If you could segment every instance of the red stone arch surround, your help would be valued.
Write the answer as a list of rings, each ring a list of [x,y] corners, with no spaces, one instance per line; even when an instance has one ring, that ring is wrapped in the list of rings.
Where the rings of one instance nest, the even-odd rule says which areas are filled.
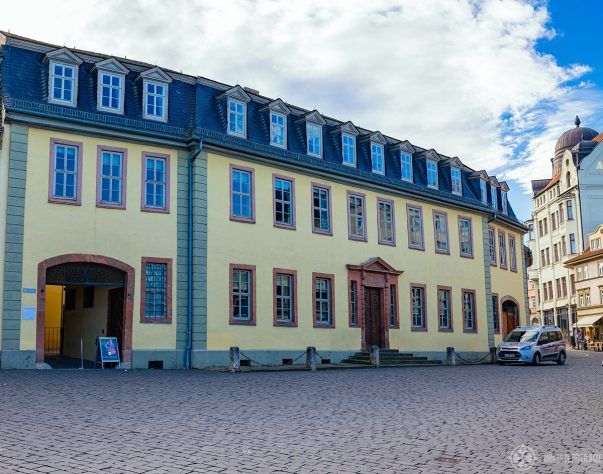
[[[126,365],[131,363],[132,341],[132,329],[134,302],[135,271],[133,267],[121,261],[105,256],[86,254],[66,254],[53,257],[38,263],[37,319],[36,317],[36,363],[40,363],[44,362],[44,340],[46,309],[46,296],[45,289],[46,285],[47,269],[59,265],[69,263],[94,263],[112,267],[125,273],[124,323],[124,335],[123,333],[124,347],[122,348],[123,356],[123,361]]]
[[[521,321],[520,314],[520,305],[518,301],[513,297],[509,295],[505,295],[500,300],[500,311],[502,336],[505,337],[511,329],[508,328],[506,315],[502,311],[503,303],[507,302],[514,303],[516,311],[515,316],[515,325],[519,327]],[[530,324],[529,320],[526,324]]]

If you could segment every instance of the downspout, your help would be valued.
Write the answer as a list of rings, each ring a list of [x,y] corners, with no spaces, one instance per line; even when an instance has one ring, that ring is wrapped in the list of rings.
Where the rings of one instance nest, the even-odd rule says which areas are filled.
[[[199,140],[189,159],[188,170],[188,246],[187,279],[187,339],[185,365],[185,369],[191,369],[192,338],[192,325],[193,319],[192,315],[193,297],[192,293],[193,283],[193,164],[202,151],[203,141]]]

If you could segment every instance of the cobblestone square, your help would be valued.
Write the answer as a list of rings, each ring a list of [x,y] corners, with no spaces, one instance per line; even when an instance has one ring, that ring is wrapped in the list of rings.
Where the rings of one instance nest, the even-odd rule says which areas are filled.
[[[603,440],[602,419],[603,353],[570,353],[566,367],[547,364],[537,367],[466,366],[383,369],[273,372],[233,374],[197,371],[126,371],[106,370],[0,371],[0,472],[5,473],[45,472],[94,473],[300,472],[339,473],[449,472],[476,473],[520,472],[511,464],[511,451],[522,445],[528,446],[519,453],[528,462],[535,456],[530,472],[603,472]]]

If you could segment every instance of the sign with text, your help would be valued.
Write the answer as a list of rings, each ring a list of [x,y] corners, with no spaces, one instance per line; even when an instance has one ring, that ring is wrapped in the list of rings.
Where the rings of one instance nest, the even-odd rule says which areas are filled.
[[[100,361],[102,366],[104,367],[104,363],[110,362],[119,364],[120,362],[118,343],[117,337],[98,337],[98,341],[97,358],[100,353]]]

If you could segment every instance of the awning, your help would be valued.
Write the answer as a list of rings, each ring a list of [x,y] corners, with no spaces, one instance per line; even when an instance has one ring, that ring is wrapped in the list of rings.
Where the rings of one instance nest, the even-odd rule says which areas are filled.
[[[578,320],[577,326],[580,327],[589,327],[594,325],[597,321],[603,317],[603,313],[599,315],[592,315],[580,317]]]

